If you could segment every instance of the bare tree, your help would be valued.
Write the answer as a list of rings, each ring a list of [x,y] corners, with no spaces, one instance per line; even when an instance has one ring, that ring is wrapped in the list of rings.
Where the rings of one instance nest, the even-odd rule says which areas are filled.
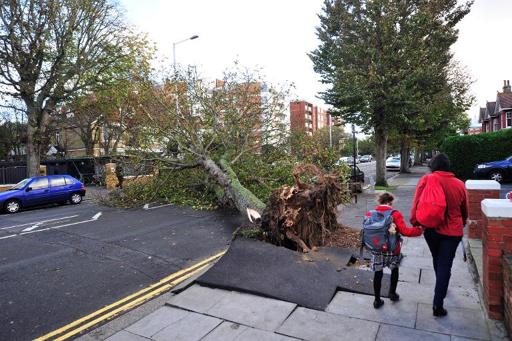
[[[0,93],[22,100],[27,117],[27,163],[29,176],[37,173],[51,114],[60,103],[74,94],[88,91],[110,81],[109,72],[123,59],[125,52],[126,28],[115,4],[105,0],[2,0],[0,10]]]

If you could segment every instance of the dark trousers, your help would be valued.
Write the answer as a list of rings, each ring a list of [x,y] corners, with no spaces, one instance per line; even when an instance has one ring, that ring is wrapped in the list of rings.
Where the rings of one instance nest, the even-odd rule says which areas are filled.
[[[435,292],[434,296],[433,305],[435,307],[443,307],[443,301],[446,296],[450,278],[451,276],[451,269],[458,245],[460,242],[462,237],[445,236],[438,233],[433,229],[426,229],[424,232],[424,237],[432,254],[434,271],[436,276]]]
[[[376,300],[379,300],[380,298],[381,287],[383,275],[383,271],[382,270],[380,271],[375,271],[374,274],[374,279],[373,283],[374,289],[374,295]],[[391,277],[390,287],[389,294],[394,293],[395,295],[399,277],[399,268],[394,268],[391,272]]]

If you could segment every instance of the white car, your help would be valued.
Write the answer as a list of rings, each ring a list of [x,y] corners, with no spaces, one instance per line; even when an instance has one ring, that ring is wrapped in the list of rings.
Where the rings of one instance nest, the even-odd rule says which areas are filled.
[[[390,156],[386,161],[386,169],[393,170],[399,170],[400,168],[400,160],[401,160],[400,156]]]

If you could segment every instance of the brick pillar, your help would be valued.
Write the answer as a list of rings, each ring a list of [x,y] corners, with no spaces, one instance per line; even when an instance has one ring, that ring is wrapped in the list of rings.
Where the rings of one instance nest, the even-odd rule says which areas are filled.
[[[497,181],[491,180],[467,180],[465,184],[468,192],[469,206],[468,231],[468,237],[472,239],[482,239],[483,218],[481,208],[481,201],[485,199],[498,199],[499,197],[501,186]]]
[[[503,265],[504,269],[503,276],[504,282],[503,280],[504,290],[504,313],[505,325],[508,331],[509,335],[512,335],[512,254],[503,258],[504,261]]]
[[[483,231],[482,235],[483,257],[483,281],[484,301],[489,317],[493,319],[503,319],[504,313],[503,263],[503,254],[512,254],[512,201],[504,199],[484,199],[481,204],[483,216]]]

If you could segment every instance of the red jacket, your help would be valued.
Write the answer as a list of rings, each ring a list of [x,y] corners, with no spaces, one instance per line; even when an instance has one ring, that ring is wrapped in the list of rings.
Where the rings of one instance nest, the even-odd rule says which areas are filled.
[[[436,232],[443,235],[460,237],[463,236],[463,229],[467,221],[468,215],[468,196],[463,182],[455,177],[454,173],[443,171],[436,171],[431,174],[423,176],[420,180],[416,188],[416,192],[411,210],[411,217],[410,221],[413,225],[417,225],[418,223],[416,219],[416,208],[422,192],[426,185],[428,176],[435,176],[439,177],[440,183],[445,194],[447,207],[447,218],[444,224],[436,228]]]
[[[393,221],[396,226],[396,228],[401,235],[409,237],[414,237],[422,235],[422,229],[419,227],[407,227],[402,214],[396,210],[390,215],[393,217]],[[380,212],[391,210],[394,209],[390,206],[384,205],[379,205],[374,208]],[[394,251],[392,253],[396,255],[400,253],[401,249],[401,244],[400,241]]]

